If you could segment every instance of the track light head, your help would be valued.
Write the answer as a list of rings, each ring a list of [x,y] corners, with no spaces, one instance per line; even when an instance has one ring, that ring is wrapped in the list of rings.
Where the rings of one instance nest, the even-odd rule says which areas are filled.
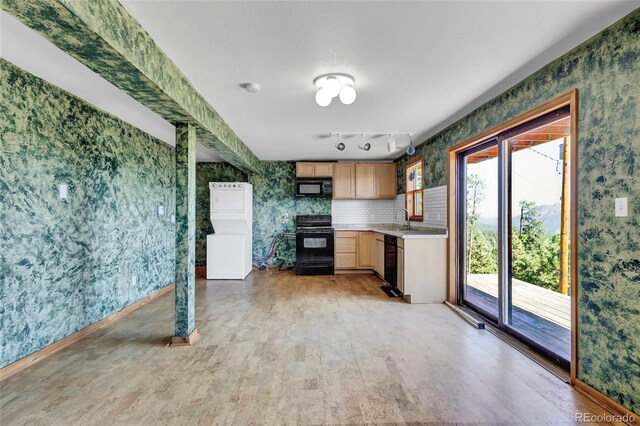
[[[396,142],[394,136],[390,134],[388,139],[387,142],[388,148],[388,152],[390,152],[391,153],[396,151]]]

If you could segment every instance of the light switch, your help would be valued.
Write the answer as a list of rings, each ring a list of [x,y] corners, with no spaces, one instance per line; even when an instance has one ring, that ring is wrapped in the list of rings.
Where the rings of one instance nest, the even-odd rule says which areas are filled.
[[[627,217],[628,215],[628,198],[624,197],[625,198],[616,198],[615,201],[615,216],[618,217]]]
[[[165,209],[164,205],[160,204],[159,206],[158,204],[157,210],[158,216],[160,216],[164,215]]]
[[[66,184],[59,184],[59,198],[62,199],[66,199],[68,194],[68,188]]]

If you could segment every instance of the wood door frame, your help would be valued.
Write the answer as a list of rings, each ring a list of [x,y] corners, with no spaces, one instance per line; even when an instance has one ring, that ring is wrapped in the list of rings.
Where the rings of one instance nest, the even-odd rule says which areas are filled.
[[[421,163],[422,167],[422,180],[421,189],[412,191],[412,193],[419,191],[423,191],[423,204],[424,202],[424,190],[425,184],[424,180],[425,166],[424,157],[421,155],[419,155],[405,162],[403,176],[403,183],[405,190],[405,208],[408,212],[408,201],[407,197],[408,193],[407,184],[407,170],[412,167],[418,163]],[[410,221],[418,221],[420,222],[424,220],[424,208],[421,216],[417,216],[413,214],[415,210],[415,205],[413,209],[408,215]],[[415,203],[415,195],[413,199]]]
[[[571,361],[570,376],[571,384],[575,386],[578,373],[578,287],[578,237],[577,233],[578,157],[578,90],[574,89],[566,93],[484,132],[472,137],[449,148],[447,162],[447,185],[448,223],[449,236],[448,241],[447,298],[450,303],[457,304],[458,297],[456,244],[458,239],[456,222],[457,218],[457,198],[456,177],[458,172],[457,167],[457,154],[474,146],[484,142],[506,131],[566,106],[570,107],[571,136],[570,193],[570,215],[569,226],[571,250],[570,254],[571,308]]]

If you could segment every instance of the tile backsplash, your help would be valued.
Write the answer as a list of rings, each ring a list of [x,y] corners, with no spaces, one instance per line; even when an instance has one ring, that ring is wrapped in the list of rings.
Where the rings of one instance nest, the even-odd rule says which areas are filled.
[[[396,222],[395,215],[397,209],[404,208],[405,202],[405,198],[404,194],[400,194],[393,200],[332,200],[332,219],[334,223],[341,224],[391,223]],[[423,226],[442,228],[447,228],[447,186],[438,187],[425,189],[423,198],[425,215],[424,222],[419,223]],[[403,222],[400,218],[397,222]]]
[[[424,219],[424,225],[430,227],[443,228],[447,228],[447,185],[437,187],[424,189],[423,194],[424,210],[425,214]]]
[[[389,223],[394,221],[396,200],[332,200],[332,219],[333,223],[346,224]]]

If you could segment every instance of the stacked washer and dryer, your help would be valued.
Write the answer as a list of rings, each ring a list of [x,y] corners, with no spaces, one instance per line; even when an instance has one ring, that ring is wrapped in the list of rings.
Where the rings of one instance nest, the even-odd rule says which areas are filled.
[[[207,279],[243,279],[252,271],[252,185],[244,182],[210,182],[210,219],[214,229],[214,234],[207,235]]]

